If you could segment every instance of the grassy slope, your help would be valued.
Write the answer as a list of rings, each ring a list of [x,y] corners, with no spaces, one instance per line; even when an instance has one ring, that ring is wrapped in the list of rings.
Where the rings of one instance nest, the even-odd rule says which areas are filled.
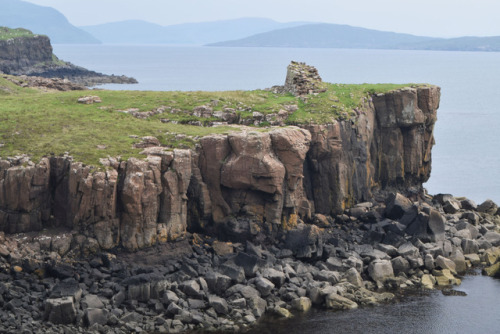
[[[21,28],[13,29],[5,27],[0,27],[0,40],[7,40],[12,38],[27,37],[31,37],[35,35],[30,31],[26,29]]]
[[[283,106],[296,104],[300,107],[289,119],[289,124],[300,124],[312,122],[323,123],[354,114],[352,109],[360,105],[362,97],[367,96],[369,92],[384,92],[408,85],[343,85],[327,84],[328,91],[303,101],[291,95],[280,95],[265,91],[191,92],[102,91],[94,92],[41,92],[36,90],[17,87],[0,76],[0,145],[0,157],[4,158],[25,153],[30,155],[35,162],[42,156],[53,154],[60,155],[68,151],[76,160],[89,164],[98,165],[99,158],[108,156],[127,158],[131,156],[140,156],[140,150],[131,146],[141,140],[133,137],[155,136],[165,145],[171,147],[192,147],[198,137],[212,133],[224,133],[235,131],[235,127],[203,127],[161,122],[160,119],[168,118],[181,124],[191,120],[207,121],[211,119],[199,119],[190,113],[194,107],[202,105],[212,105],[215,111],[233,107],[242,118],[251,117],[253,110],[266,114],[278,112]],[[148,111],[165,105],[168,111],[145,120],[117,111],[130,108],[137,108],[141,111]],[[86,105],[76,103],[79,96],[96,94],[104,101],[100,104]],[[182,139],[175,139],[177,134],[183,134],[188,136]],[[97,145],[105,145],[106,149],[98,149]]]

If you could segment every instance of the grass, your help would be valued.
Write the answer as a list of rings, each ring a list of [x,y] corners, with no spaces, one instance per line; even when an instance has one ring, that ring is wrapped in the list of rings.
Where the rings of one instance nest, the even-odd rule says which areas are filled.
[[[208,121],[192,115],[193,108],[202,105],[210,106],[214,111],[233,109],[240,119],[251,118],[253,112],[257,111],[265,114],[277,113],[288,105],[297,105],[298,109],[289,117],[288,124],[302,124],[312,122],[323,123],[330,122],[334,119],[355,117],[354,109],[360,107],[363,98],[376,92],[384,92],[409,85],[343,85],[329,84],[326,92],[302,100],[289,94],[277,94],[267,91],[190,92],[111,91],[98,91],[42,92],[38,90],[18,87],[0,76],[0,145],[0,158],[23,154],[29,154],[33,161],[37,161],[43,156],[52,155],[61,155],[67,152],[77,161],[99,167],[99,159],[107,156],[127,158],[140,156],[141,149],[133,149],[133,144],[138,143],[143,136],[156,136],[163,145],[173,148],[178,147],[193,147],[199,137],[215,133],[226,133],[239,130],[231,126],[215,127],[204,127],[187,125],[189,121]],[[161,106],[165,107],[165,112],[146,119],[138,119],[129,114],[117,111],[133,108],[143,111],[150,111]],[[97,95],[102,99],[102,103],[89,105],[78,104],[76,99],[84,95]]]
[[[31,37],[35,35],[30,31],[26,29],[21,28],[13,29],[6,27],[0,27],[0,40],[6,40],[14,38],[25,37]]]

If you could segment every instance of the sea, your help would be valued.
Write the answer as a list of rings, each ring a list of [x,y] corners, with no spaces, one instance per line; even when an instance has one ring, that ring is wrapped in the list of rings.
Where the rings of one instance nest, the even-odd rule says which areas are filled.
[[[432,151],[432,170],[430,180],[424,185],[430,194],[446,193],[469,198],[479,204],[490,198],[500,205],[500,53],[469,52],[342,49],[274,48],[227,48],[223,47],[136,45],[56,45],[53,51],[59,58],[98,72],[135,77],[140,83],[133,85],[106,85],[99,88],[122,90],[192,91],[250,90],[266,88],[284,83],[287,65],[293,60],[304,62],[317,68],[324,81],[335,83],[430,83],[441,87],[441,101],[434,133],[436,144]],[[500,280],[475,275],[465,277],[459,290],[466,292],[467,296],[444,296],[438,291],[422,296],[413,295],[405,298],[399,303],[344,312],[313,311],[289,321],[267,321],[256,329],[255,333],[424,333],[448,334],[455,333],[500,333]]]

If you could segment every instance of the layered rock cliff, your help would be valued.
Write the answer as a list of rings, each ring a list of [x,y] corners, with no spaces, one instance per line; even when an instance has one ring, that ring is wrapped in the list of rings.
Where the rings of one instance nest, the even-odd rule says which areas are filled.
[[[23,157],[0,161],[0,230],[10,233],[36,231],[50,227],[67,228],[73,232],[67,243],[96,245],[104,249],[120,246],[131,251],[182,237],[188,230],[219,234],[226,238],[241,240],[271,237],[279,231],[293,229],[300,220],[308,222],[318,214],[335,215],[359,202],[372,199],[375,193],[382,190],[397,190],[418,193],[430,175],[433,138],[432,133],[440,96],[440,87],[422,87],[397,90],[366,99],[356,118],[322,125],[313,124],[301,127],[272,128],[265,131],[243,131],[222,135],[213,135],[202,138],[196,149],[167,151],[160,148],[151,150],[147,159],[120,161],[108,158],[106,171],[96,171],[67,157],[48,157],[35,164]]]
[[[0,71],[7,73],[13,73],[23,68],[28,68],[44,62],[52,62],[52,57],[53,51],[48,36],[36,35],[30,38],[13,38],[5,40],[0,40]]]

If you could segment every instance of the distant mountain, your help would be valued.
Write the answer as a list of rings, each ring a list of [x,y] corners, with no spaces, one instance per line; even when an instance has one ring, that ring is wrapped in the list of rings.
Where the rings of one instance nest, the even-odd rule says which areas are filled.
[[[230,46],[253,47],[279,47],[318,48],[397,48],[398,45],[405,44],[411,44],[429,42],[436,40],[435,38],[410,35],[390,32],[386,32],[344,25],[319,23],[321,24],[310,24],[294,27],[276,30],[251,36],[241,39],[209,44],[211,46]]]
[[[280,23],[269,19],[259,18],[241,18],[241,19],[196,23],[189,23],[167,26],[163,26],[144,21],[123,21],[98,25],[79,27],[104,42],[110,44],[183,44],[200,45],[232,39],[237,39],[264,32],[306,24],[306,22],[300,22]]]
[[[491,37],[434,38],[398,33],[381,31],[344,25],[322,24],[309,24],[257,34],[245,38],[207,44],[211,46],[240,47],[285,47],[308,48],[341,48],[386,49],[425,50],[462,51],[500,51],[500,36]]]
[[[59,43],[63,44],[68,43],[99,43],[101,42],[88,33],[70,24],[63,14],[54,9],[49,7],[45,7],[18,0],[0,0],[0,26],[6,26],[12,28],[25,28],[31,30],[33,33],[47,35],[51,39],[52,43]]]

